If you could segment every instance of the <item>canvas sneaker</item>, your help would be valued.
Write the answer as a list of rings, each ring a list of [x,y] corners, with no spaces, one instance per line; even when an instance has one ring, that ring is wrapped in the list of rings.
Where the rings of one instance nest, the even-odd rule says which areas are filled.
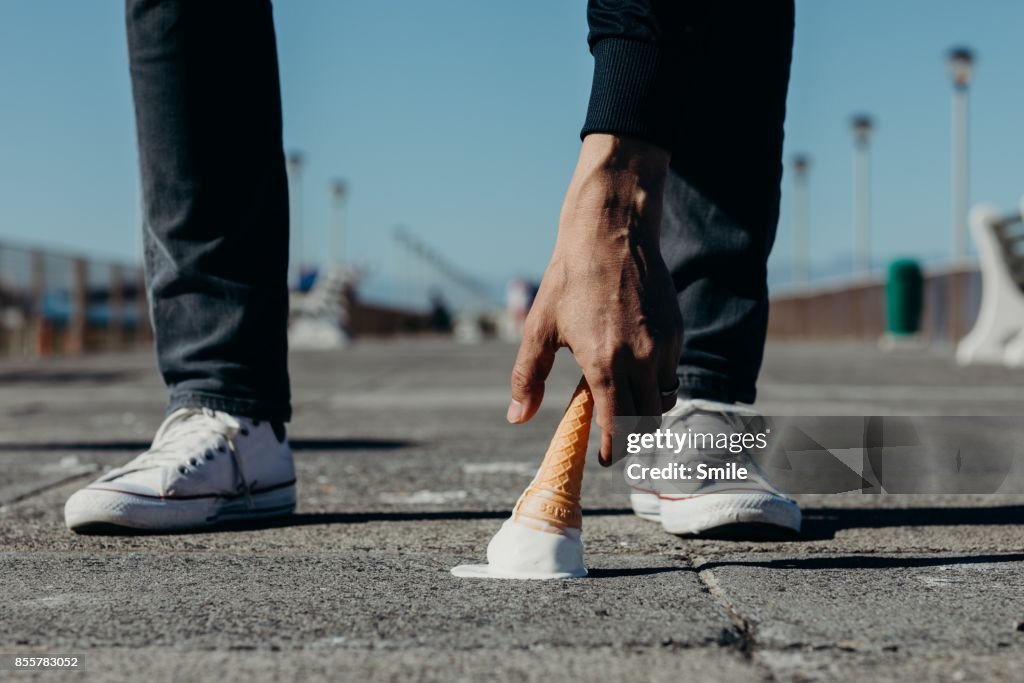
[[[702,463],[707,471],[724,472],[721,476],[683,482],[646,481],[632,484],[631,503],[635,514],[644,519],[658,522],[670,533],[684,535],[759,535],[790,531],[799,532],[802,514],[797,503],[774,488],[746,450],[736,453],[716,447],[685,448],[678,453],[659,452],[648,463],[660,466],[671,463],[687,466],[694,473]],[[742,419],[759,415],[754,410],[736,405],[698,399],[679,399],[674,407],[663,415],[661,428],[681,434],[691,430],[695,433],[728,434],[747,432]],[[729,476],[740,466],[746,470],[746,477]]]
[[[294,510],[296,500],[294,463],[282,424],[248,419],[205,408],[182,408],[169,415],[158,430],[150,448],[123,467],[112,470],[71,496],[65,506],[65,522],[70,529],[80,532],[115,527],[143,530],[182,530],[200,528],[225,520],[269,517],[288,514]]]

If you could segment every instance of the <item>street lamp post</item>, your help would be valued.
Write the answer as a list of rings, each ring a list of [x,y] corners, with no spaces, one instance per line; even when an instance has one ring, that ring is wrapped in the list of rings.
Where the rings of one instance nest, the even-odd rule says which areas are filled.
[[[855,145],[854,162],[854,182],[853,186],[854,196],[854,275],[868,275],[871,269],[870,218],[870,179],[869,150],[870,138],[874,128],[874,122],[871,116],[864,114],[857,114],[851,118],[851,128],[853,132]]]
[[[303,256],[303,220],[302,203],[303,199],[302,184],[302,173],[305,161],[302,153],[298,151],[292,151],[287,156],[288,175],[291,186],[290,206],[291,210],[290,232],[291,252],[291,262],[294,268],[294,281],[297,287],[301,283]]]
[[[947,52],[947,62],[953,82],[951,121],[951,206],[952,254],[954,262],[959,263],[966,258],[968,246],[967,219],[967,209],[969,200],[968,157],[968,89],[972,78],[975,59],[973,51],[965,47],[956,47]]]
[[[343,215],[344,203],[348,193],[347,185],[343,180],[337,179],[330,183],[331,217],[328,235],[328,251],[327,255],[330,267],[343,264],[344,259],[344,224]]]
[[[794,285],[805,285],[809,279],[810,256],[809,235],[810,206],[808,184],[808,176],[810,164],[809,157],[803,154],[797,154],[792,158],[793,178],[792,225],[793,233],[793,249],[792,276]]]

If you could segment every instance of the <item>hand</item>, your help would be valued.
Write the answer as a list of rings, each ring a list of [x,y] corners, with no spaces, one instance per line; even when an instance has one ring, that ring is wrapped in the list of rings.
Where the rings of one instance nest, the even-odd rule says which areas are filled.
[[[608,466],[612,458],[613,416],[660,415],[675,403],[675,395],[661,395],[677,385],[676,369],[680,352],[682,324],[672,280],[660,252],[660,223],[669,156],[666,150],[638,140],[605,134],[590,134],[584,139],[578,163],[564,202],[555,249],[524,327],[524,334],[511,376],[512,398],[508,411],[509,423],[524,423],[536,413],[543,398],[545,382],[560,346],[571,350],[594,394],[596,420],[603,433],[599,461]]]

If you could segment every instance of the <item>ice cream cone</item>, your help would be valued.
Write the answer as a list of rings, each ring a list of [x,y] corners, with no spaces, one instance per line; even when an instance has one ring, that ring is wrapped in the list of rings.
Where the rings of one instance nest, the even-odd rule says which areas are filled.
[[[513,511],[512,519],[539,530],[557,533],[565,529],[582,529],[582,511],[580,501],[582,481],[593,410],[593,397],[586,380],[581,379],[550,443],[539,469],[532,482],[519,499]]]
[[[565,412],[536,475],[519,499],[512,513],[492,539],[487,550],[488,565],[461,565],[452,569],[452,573],[461,577],[519,579],[553,579],[581,577],[588,573],[583,561],[581,493],[582,478],[593,411],[593,398],[586,380],[582,378]]]

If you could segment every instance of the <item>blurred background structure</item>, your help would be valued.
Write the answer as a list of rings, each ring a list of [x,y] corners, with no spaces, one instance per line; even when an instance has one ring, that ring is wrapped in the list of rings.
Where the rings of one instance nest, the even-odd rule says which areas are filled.
[[[312,1],[275,6],[281,67],[291,208],[293,309],[317,345],[329,337],[339,346],[361,336],[452,333],[463,342],[517,334],[553,244],[562,193],[573,168],[593,67],[586,47],[585,3],[529,0],[509,6],[458,0],[437,8],[396,0],[374,3]],[[1016,86],[1024,49],[1016,28],[1024,24],[1024,4],[1005,2],[967,4],[949,0],[871,0],[849,5],[799,0],[787,120],[783,198],[778,241],[768,268],[772,292],[771,339],[876,340],[886,333],[887,266],[895,261],[916,260],[923,272],[917,341],[951,349],[977,319],[982,286],[966,218],[974,199],[988,199],[1006,212],[1023,190],[1024,92]],[[42,0],[0,7],[0,87],[12,94],[0,115],[0,243],[27,245],[4,247],[0,261],[3,355],[86,351],[147,340],[140,298],[137,168],[121,8],[114,6],[85,7]],[[977,88],[975,47],[983,57]],[[969,130],[968,93],[976,126]],[[33,37],[45,34],[53,37],[44,47]],[[51,18],[58,10],[66,20],[56,27]]]
[[[794,266],[794,291],[773,300],[769,334],[774,339],[882,340],[889,331],[886,307],[895,303],[886,297],[885,279],[872,277],[871,183],[869,149],[876,122],[869,113],[857,113],[850,118],[850,125],[854,138],[853,203],[853,278],[847,282],[840,280],[825,286],[807,287],[804,266]],[[923,295],[920,299],[921,319],[914,332],[920,340],[953,344],[961,340],[977,318],[982,296],[982,276],[968,254],[967,209],[969,202],[967,91],[973,74],[974,54],[970,48],[959,46],[948,50],[947,60],[953,83],[951,127],[951,253],[946,265],[933,266],[925,278]],[[796,155],[792,168],[795,178],[791,228],[795,234],[793,264],[805,263],[808,204],[806,182],[808,163],[806,155]]]
[[[91,259],[78,255],[0,243],[0,356],[43,356],[57,354],[74,354],[90,351],[116,351],[151,342],[151,336],[143,275],[139,266],[109,260]]]

